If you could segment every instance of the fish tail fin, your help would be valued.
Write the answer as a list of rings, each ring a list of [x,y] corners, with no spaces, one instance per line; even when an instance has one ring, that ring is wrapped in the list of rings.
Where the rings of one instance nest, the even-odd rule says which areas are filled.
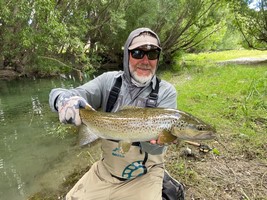
[[[82,125],[79,128],[79,139],[78,137],[79,144],[80,146],[84,146],[89,144],[97,140],[99,137],[88,128],[86,127],[88,126]]]

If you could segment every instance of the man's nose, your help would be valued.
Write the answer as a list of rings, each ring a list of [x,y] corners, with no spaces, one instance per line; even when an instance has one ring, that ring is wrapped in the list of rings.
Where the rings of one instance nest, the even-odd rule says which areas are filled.
[[[149,59],[148,59],[147,55],[144,55],[143,59],[142,60],[143,63],[148,64],[149,63]]]

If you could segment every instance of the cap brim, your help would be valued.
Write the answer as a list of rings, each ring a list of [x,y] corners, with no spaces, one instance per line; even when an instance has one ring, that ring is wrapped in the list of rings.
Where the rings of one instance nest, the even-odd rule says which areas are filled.
[[[160,45],[156,45],[155,43],[142,42],[138,42],[140,43],[136,43],[128,47],[130,48],[127,49],[132,50],[139,47],[146,46],[152,46],[160,49],[162,48],[158,46]]]

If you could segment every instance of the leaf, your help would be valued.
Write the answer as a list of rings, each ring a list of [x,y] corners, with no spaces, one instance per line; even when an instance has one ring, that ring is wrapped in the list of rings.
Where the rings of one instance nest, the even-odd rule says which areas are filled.
[[[213,154],[218,155],[220,155],[220,153],[218,149],[217,148],[213,148],[212,150]]]

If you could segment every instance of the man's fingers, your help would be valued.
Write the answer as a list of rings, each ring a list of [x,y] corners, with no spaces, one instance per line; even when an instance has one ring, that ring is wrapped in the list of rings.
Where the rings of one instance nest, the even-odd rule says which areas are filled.
[[[153,144],[157,144],[157,141],[155,140],[151,140],[150,143]]]

